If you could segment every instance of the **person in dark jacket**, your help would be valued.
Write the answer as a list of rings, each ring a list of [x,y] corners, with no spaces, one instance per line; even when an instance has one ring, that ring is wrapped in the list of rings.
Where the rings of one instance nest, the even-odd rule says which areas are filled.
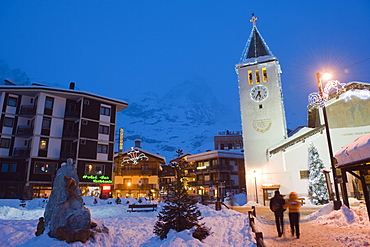
[[[283,214],[285,210],[283,207],[285,203],[285,201],[283,197],[277,189],[275,192],[274,198],[273,196],[270,200],[270,210],[274,212],[276,225],[278,234],[279,238],[280,237],[283,235],[284,231]]]

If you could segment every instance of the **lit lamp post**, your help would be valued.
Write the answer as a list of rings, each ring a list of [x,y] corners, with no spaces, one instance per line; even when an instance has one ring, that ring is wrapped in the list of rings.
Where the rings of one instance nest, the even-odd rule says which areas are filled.
[[[329,94],[332,89],[336,89],[338,92],[338,87],[344,88],[345,84],[335,80],[331,81],[328,81],[323,91],[322,80],[328,80],[331,78],[331,74],[328,72],[322,73],[324,74],[316,73],[319,92],[310,94],[309,98],[314,107],[320,108],[321,106],[323,115],[328,147],[331,165],[333,176],[333,181],[335,192],[336,198],[332,198],[334,203],[334,209],[339,210],[342,204],[340,200],[339,190],[338,188],[336,171],[331,139],[329,127],[326,110],[325,103],[329,99]]]
[[[257,172],[255,169],[252,174],[253,178],[254,176],[255,191],[256,203],[258,203],[258,197],[257,182]]]
[[[131,182],[129,182],[127,183],[129,190],[128,188],[128,193],[130,197],[131,195]]]

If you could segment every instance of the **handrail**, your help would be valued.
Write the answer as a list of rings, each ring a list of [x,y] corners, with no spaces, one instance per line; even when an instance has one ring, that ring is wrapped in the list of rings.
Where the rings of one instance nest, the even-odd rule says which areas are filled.
[[[249,224],[250,224],[252,230],[255,234],[255,238],[257,243],[257,247],[266,247],[266,246],[263,240],[263,236],[262,232],[257,231],[255,223],[254,218],[256,215],[256,213],[255,206],[252,206],[252,211],[248,211]]]

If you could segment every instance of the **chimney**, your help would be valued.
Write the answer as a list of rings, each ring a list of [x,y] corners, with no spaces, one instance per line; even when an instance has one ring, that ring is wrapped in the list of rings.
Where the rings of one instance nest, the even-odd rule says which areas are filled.
[[[141,140],[140,139],[136,139],[135,142],[135,148],[140,148],[141,150]]]
[[[69,89],[74,90],[75,88],[75,83],[74,82],[70,82],[70,84]]]

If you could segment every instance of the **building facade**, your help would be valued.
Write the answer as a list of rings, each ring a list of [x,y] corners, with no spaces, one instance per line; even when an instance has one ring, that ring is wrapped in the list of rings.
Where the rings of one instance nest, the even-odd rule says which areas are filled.
[[[74,161],[83,195],[91,195],[107,197],[112,183],[112,170],[116,123],[116,112],[124,109],[128,106],[126,102],[97,95],[86,92],[74,90],[74,83],[71,84],[69,89],[62,89],[36,84],[29,86],[7,85],[0,86],[0,96],[1,114],[0,125],[1,129],[0,146],[0,198],[10,198],[31,199],[37,197],[49,196],[52,188],[52,182],[60,165],[71,157]]]
[[[115,167],[114,172],[114,184],[113,197],[133,197],[137,198],[144,197],[159,198],[159,186],[160,188],[159,174],[162,169],[162,167],[166,162],[165,158],[141,149],[141,140],[135,140],[135,146],[128,150],[117,153],[114,158]]]
[[[205,196],[224,198],[229,193],[240,193],[245,192],[245,173],[243,153],[234,151],[215,150],[186,156],[186,160],[190,166],[194,167],[195,181],[188,184],[193,187],[194,187],[197,194]]]

